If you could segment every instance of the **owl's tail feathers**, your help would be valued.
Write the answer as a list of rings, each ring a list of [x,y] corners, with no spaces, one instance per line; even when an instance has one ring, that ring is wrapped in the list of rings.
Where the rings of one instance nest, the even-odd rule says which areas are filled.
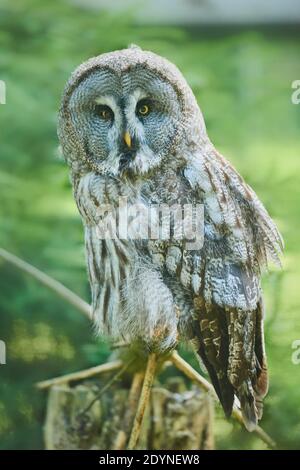
[[[231,416],[234,399],[234,389],[227,377],[227,376],[217,371],[212,365],[208,359],[203,345],[200,346],[196,353],[204,365],[209,375],[217,395],[219,399],[225,414],[228,419]]]
[[[237,392],[237,396],[239,397],[240,405],[245,427],[249,432],[253,431],[256,426],[258,422],[258,411],[256,405],[256,400],[252,386],[250,380],[243,383],[239,388]],[[261,410],[262,413],[262,407]]]
[[[205,305],[201,304],[199,311],[199,324],[198,339],[196,351],[208,372],[217,395],[227,417],[231,415],[234,399],[234,388],[230,381],[227,373],[228,357],[228,338],[226,318],[223,309],[216,305]]]
[[[258,382],[253,386],[251,381],[252,380],[248,379],[240,386],[236,393],[239,399],[240,403],[241,410],[244,422],[246,429],[251,432],[257,426],[258,422],[262,417],[263,411],[263,399],[266,393],[265,390],[265,385],[264,387],[264,391],[259,387]]]
[[[263,401],[268,389],[268,379],[266,361],[264,349],[262,304],[260,303],[256,311],[244,311],[238,310],[226,311],[217,306],[201,312],[200,323],[200,333],[198,337],[197,354],[201,359],[209,374],[215,390],[227,417],[231,416],[235,395],[239,400],[246,429],[250,431],[254,429],[262,415],[263,407]]]
[[[263,308],[261,300],[255,311],[246,312],[239,310],[227,314],[228,322],[229,343],[228,376],[230,381],[234,388],[236,396],[238,397],[245,425],[248,431],[253,431],[253,430],[262,416],[263,410],[263,399],[267,393],[268,389],[268,377],[265,353],[264,348],[263,323]]]

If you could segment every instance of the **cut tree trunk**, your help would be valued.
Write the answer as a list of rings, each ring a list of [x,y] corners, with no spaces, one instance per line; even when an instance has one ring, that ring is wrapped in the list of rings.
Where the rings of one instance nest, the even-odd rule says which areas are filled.
[[[136,374],[131,386],[127,376],[120,382],[114,383],[98,397],[99,391],[106,384],[102,379],[85,381],[73,387],[66,385],[55,385],[51,387],[48,400],[45,428],[45,449],[92,449],[105,450],[126,448],[137,404],[138,396],[142,383],[142,375]],[[213,428],[213,403],[209,395],[196,388],[187,391],[183,378],[174,377],[165,382],[164,387],[159,384],[153,387],[150,400],[143,423],[138,445],[138,449],[149,450],[157,450],[214,449]]]

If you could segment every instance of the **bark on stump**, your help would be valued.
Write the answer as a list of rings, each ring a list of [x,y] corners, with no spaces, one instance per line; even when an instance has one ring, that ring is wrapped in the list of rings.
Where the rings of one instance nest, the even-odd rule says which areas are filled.
[[[113,384],[84,414],[83,412],[96,397],[104,383],[102,376],[100,380],[85,381],[76,386],[58,385],[52,387],[49,394],[44,432],[46,449],[88,449],[107,450],[117,448],[122,448],[128,438],[128,424],[125,419],[128,414],[128,397],[131,383],[124,381]],[[164,387],[157,385],[153,387],[150,401],[142,427],[138,448],[145,450],[157,450],[214,449],[213,428],[213,404],[209,395],[196,388],[187,391],[183,378],[171,378],[166,383]]]

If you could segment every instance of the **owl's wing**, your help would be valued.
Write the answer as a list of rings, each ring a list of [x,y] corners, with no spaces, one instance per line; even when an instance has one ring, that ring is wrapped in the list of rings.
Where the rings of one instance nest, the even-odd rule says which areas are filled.
[[[203,202],[205,215],[203,248],[197,252],[186,252],[182,243],[182,256],[177,256],[178,265],[174,271],[185,288],[189,287],[192,291],[195,321],[193,322],[198,352],[207,369],[226,414],[230,416],[235,394],[239,399],[246,427],[250,430],[256,425],[262,414],[262,400],[267,392],[268,382],[263,333],[263,312],[260,282],[261,269],[272,259],[278,263],[283,244],[281,237],[275,225],[253,191],[228,162],[212,148],[204,155],[195,155],[184,172],[184,177],[188,180],[194,191],[196,200]]]

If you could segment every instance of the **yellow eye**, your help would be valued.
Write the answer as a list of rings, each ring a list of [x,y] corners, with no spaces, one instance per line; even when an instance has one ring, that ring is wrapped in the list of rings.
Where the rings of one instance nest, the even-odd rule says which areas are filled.
[[[98,114],[101,119],[108,121],[113,119],[113,113],[111,109],[107,106],[103,105],[99,105],[97,111]]]
[[[110,114],[107,110],[103,110],[100,112],[100,116],[104,119],[109,119]]]
[[[145,104],[141,106],[140,105],[139,112],[141,115],[145,115],[148,114],[149,110],[149,107]]]
[[[140,103],[138,106],[137,111],[140,116],[145,116],[149,114],[150,110],[150,108],[148,104],[144,103]]]

